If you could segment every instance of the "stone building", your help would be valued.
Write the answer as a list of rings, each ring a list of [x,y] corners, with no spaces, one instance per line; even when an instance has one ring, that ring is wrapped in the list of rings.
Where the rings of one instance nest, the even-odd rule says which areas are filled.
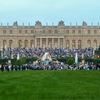
[[[36,21],[35,25],[33,26],[27,25],[29,26],[21,25],[23,26],[18,25],[17,21],[13,23],[13,25],[12,26],[6,25],[8,26],[3,26],[1,23],[0,30],[0,48],[28,48],[26,47],[35,48],[39,48],[37,47],[46,48],[44,47],[51,48],[86,48],[91,47],[95,48],[99,47],[100,43],[100,27],[99,25],[95,26],[91,25],[92,26],[88,26],[86,22],[83,22],[81,26],[75,25],[77,26],[71,26],[73,25],[66,26],[62,20],[57,24],[59,25],[55,26],[47,26],[49,25],[43,26],[42,23],[40,21]]]

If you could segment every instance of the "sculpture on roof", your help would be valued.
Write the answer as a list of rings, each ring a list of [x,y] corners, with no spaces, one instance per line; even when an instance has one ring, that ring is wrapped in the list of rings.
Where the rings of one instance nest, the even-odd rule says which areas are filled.
[[[83,20],[82,26],[87,26],[87,23],[84,21]]]
[[[16,20],[13,24],[13,26],[18,26],[18,22]]]
[[[36,20],[35,26],[42,26],[42,23],[38,20],[37,22]]]
[[[62,19],[60,22],[59,20],[58,26],[65,26],[64,21]]]

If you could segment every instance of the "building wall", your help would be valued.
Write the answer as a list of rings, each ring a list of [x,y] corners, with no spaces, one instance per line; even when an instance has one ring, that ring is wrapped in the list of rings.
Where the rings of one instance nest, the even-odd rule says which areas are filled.
[[[9,48],[14,48],[21,47],[19,48],[29,47],[33,47],[31,48],[37,47],[46,48],[44,47],[61,48],[86,48],[90,47],[97,48],[99,45],[100,47],[100,27],[98,26],[83,26],[85,25],[79,26],[62,26],[64,25],[58,26],[43,26],[39,25],[31,26],[18,26],[14,25],[16,26],[1,26],[0,29],[0,48],[6,48],[11,47]]]

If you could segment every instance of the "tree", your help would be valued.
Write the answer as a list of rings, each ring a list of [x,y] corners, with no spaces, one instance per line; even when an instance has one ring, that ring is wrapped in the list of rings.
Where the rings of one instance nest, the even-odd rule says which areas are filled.
[[[67,57],[66,62],[66,64],[71,65],[73,65],[75,62],[75,58],[73,57]]]

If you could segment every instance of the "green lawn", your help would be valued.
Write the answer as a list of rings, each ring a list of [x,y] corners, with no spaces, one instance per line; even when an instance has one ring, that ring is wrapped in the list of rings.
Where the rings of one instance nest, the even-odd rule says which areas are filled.
[[[0,100],[100,100],[100,71],[23,71],[24,72],[20,71],[16,72],[0,72]]]

